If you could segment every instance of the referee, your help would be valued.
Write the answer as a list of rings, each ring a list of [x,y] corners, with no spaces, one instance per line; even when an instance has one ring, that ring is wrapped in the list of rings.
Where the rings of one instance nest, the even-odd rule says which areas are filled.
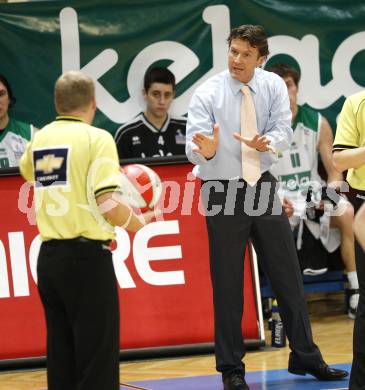
[[[123,200],[119,190],[119,165],[116,147],[112,136],[104,130],[91,126],[96,108],[94,85],[91,78],[79,72],[71,71],[62,75],[55,84],[55,106],[59,117],[34,135],[20,161],[20,172],[26,180],[34,182],[37,226],[42,240],[37,266],[38,288],[45,312],[47,328],[47,368],[48,390],[119,390],[119,307],[117,286],[109,243],[115,237],[114,226],[121,225],[131,231],[137,231],[154,217],[151,211],[138,217]]]
[[[361,205],[365,205],[365,90],[348,97],[345,102],[340,115],[337,127],[333,148],[335,166],[340,171],[344,171],[348,169],[347,177],[347,181],[357,194],[354,205],[355,211],[359,210]],[[360,289],[360,295],[354,327],[353,348],[353,362],[351,372],[349,387],[350,390],[361,390],[365,389],[365,345],[364,341],[365,335],[365,254],[357,241],[356,244],[356,264]],[[361,213],[356,215],[356,229],[359,230],[359,222],[365,206],[362,206]],[[361,230],[365,228],[362,225]]]

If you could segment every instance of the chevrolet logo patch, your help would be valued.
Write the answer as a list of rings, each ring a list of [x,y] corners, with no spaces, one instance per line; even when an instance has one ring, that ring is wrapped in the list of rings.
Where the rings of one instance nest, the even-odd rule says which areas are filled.
[[[51,173],[55,170],[57,170],[61,167],[64,160],[64,158],[62,157],[57,157],[53,154],[47,154],[49,155],[44,155],[42,159],[36,161],[36,168],[35,166],[36,171],[42,171],[46,174]]]
[[[36,187],[59,186],[64,186],[68,184],[68,160],[70,157],[70,146],[61,146],[59,147],[51,147],[40,149],[33,149],[33,162],[36,185]]]

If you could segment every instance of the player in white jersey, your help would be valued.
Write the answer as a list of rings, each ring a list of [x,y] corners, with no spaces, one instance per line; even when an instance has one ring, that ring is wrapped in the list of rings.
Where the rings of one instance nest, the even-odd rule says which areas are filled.
[[[15,167],[19,166],[19,161],[23,153],[24,153],[27,142],[31,140],[34,128],[31,124],[21,122],[10,117],[8,111],[15,103],[15,99],[10,85],[5,76],[0,74],[0,169]]]
[[[300,77],[299,72],[285,64],[276,64],[267,69],[282,77],[287,86],[292,114],[293,141],[289,149],[282,152],[278,151],[278,163],[273,165],[271,172],[277,177],[281,184],[281,195],[293,229],[298,226],[297,249],[301,248],[302,233],[304,224],[316,239],[319,239],[328,252],[332,253],[340,246],[342,259],[346,269],[349,282],[349,317],[354,319],[358,302],[358,282],[355,263],[353,220],[354,213],[352,205],[343,197],[339,197],[338,205],[333,210],[333,203],[323,202],[323,193],[327,192],[330,198],[334,199],[334,191],[323,191],[323,189],[336,188],[343,179],[342,174],[336,170],[332,161],[332,153],[333,135],[332,130],[326,118],[310,107],[306,105],[301,106],[297,104],[298,85]],[[327,175],[328,188],[318,172],[318,151]],[[304,269],[303,274],[319,274],[327,271],[327,267],[321,268],[321,266]],[[313,207],[308,210],[308,200]],[[310,186],[312,191],[308,193]]]

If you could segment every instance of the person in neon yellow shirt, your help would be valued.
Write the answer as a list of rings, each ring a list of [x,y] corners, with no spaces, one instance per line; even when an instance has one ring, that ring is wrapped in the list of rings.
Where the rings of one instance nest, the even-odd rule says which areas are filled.
[[[137,231],[154,217],[153,211],[137,215],[124,200],[120,180],[120,172],[116,146],[112,137],[107,131],[91,126],[96,108],[94,83],[91,78],[79,72],[72,71],[61,75],[55,86],[55,104],[58,117],[35,134],[20,161],[20,172],[26,180],[34,182],[37,224],[42,241],[37,266],[38,288],[45,311],[47,330],[47,376],[49,389],[108,390],[119,390],[119,314],[118,291],[109,243],[115,236],[114,226],[122,226],[131,231]]]
[[[363,249],[365,245],[364,225],[365,221],[365,111],[365,90],[347,97],[338,120],[337,129],[333,146],[333,158],[337,169],[342,172],[348,169],[347,176],[347,181],[354,190],[356,195],[354,206],[357,213],[355,217],[355,234],[363,248],[362,249],[357,241],[356,245],[356,262],[360,291],[360,295],[354,329],[353,346],[353,361],[350,379],[349,389],[354,390],[365,389],[365,346],[364,342],[365,332],[365,253]]]

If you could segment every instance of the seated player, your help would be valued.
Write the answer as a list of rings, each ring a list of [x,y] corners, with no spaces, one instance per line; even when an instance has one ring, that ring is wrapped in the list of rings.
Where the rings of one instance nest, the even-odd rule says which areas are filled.
[[[4,75],[0,74],[0,169],[14,167],[18,167],[20,159],[25,150],[25,147],[28,141],[31,140],[34,129],[32,125],[14,119],[9,116],[8,110],[14,105],[16,101],[9,83]]]
[[[293,141],[290,148],[283,152],[278,151],[278,163],[274,164],[271,171],[281,183],[281,192],[286,210],[293,228],[297,227],[297,249],[301,249],[301,244],[303,229],[309,231],[323,246],[330,253],[334,251],[340,246],[342,260],[345,266],[349,283],[349,303],[348,316],[354,320],[359,298],[357,274],[355,264],[353,221],[354,212],[351,204],[341,196],[339,202],[333,211],[324,212],[323,208],[331,207],[331,202],[323,202],[323,192],[330,192],[321,190],[325,184],[318,173],[318,151],[327,175],[327,188],[336,188],[343,179],[342,175],[335,169],[332,158],[333,133],[327,120],[318,112],[306,105],[301,106],[297,104],[297,97],[300,75],[297,70],[285,64],[276,64],[267,69],[282,77],[287,86],[292,114]],[[323,273],[327,271],[326,264],[321,265],[321,258],[314,255],[310,257],[311,264],[302,272],[310,275]],[[308,191],[309,187],[313,188],[313,196],[308,197]],[[308,200],[313,206],[308,210]]]
[[[148,69],[144,77],[144,85],[143,94],[146,105],[146,110],[130,121],[119,128],[115,135],[115,139],[120,159],[129,158],[136,158],[157,157],[179,155],[185,155],[185,144],[186,118],[182,117],[174,117],[169,114],[168,111],[175,96],[175,78],[172,72],[166,68],[158,67]]]

